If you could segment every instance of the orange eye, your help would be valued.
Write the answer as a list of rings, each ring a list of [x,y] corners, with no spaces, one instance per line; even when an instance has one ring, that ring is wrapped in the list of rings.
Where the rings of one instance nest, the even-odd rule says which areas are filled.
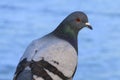
[[[78,22],[82,21],[78,18],[76,18],[76,21]]]

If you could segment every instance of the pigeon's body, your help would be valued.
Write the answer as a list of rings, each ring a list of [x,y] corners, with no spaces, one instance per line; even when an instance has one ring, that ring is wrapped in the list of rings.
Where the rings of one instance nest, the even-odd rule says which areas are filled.
[[[35,72],[34,71],[39,73],[39,75],[41,75],[43,74],[51,76],[52,79],[55,80],[59,80],[68,79],[72,78],[73,75],[77,64],[77,52],[70,43],[53,35],[48,35],[44,37],[36,40],[32,42],[25,52],[25,53],[21,59],[20,62],[24,61],[26,58],[26,62],[25,62],[21,64],[28,63],[37,62],[34,67],[35,69],[37,64],[38,66],[39,64],[39,63],[44,65],[44,64],[39,61],[42,61],[48,63],[50,63],[45,65],[47,67],[48,66],[53,65],[50,67],[49,68],[55,67],[56,69],[53,69],[53,71],[51,71],[47,68],[44,68],[43,70],[48,73],[47,74],[43,72],[44,73],[39,72],[39,69],[38,71],[32,70],[31,72],[31,64],[29,64],[26,66],[20,66],[22,67],[26,70],[30,70],[31,73]],[[42,79],[41,76],[39,76],[36,74],[34,74],[33,77],[35,79],[39,78],[38,80],[44,80],[44,78]],[[58,72],[56,72],[56,70],[57,68]],[[50,79],[45,79],[48,80]],[[65,53],[67,54],[64,54]]]
[[[84,26],[82,26],[78,29],[73,27],[76,25],[72,25],[70,21],[70,24],[68,18],[63,21],[58,27],[58,28],[51,33],[39,39],[35,40],[29,45],[21,59],[16,71],[14,78],[14,80],[72,80],[72,78],[75,72],[77,64],[77,56],[78,52],[77,43],[77,37],[78,31]],[[79,22],[79,21],[78,16],[77,18],[78,23]],[[80,12],[77,12],[77,14],[80,14]],[[70,16],[73,18],[74,18],[74,16]],[[75,14],[76,13],[72,14],[75,15]],[[69,23],[69,24],[65,24],[67,23]],[[76,23],[78,24],[76,26],[80,24]],[[71,17],[70,19],[72,20]],[[83,15],[83,13],[81,14]],[[83,18],[85,17],[81,17]]]

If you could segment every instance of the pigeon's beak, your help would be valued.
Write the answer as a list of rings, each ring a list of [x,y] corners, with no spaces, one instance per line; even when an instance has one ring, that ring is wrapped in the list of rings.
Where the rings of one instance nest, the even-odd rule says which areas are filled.
[[[85,22],[85,24],[88,28],[92,30],[93,29],[91,25],[89,25],[91,24],[87,22],[86,24]]]

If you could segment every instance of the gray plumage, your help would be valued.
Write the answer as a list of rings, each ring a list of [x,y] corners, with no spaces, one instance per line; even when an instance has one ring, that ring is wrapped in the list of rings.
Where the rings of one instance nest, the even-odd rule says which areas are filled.
[[[18,76],[17,80],[32,80],[32,74],[30,70],[25,70],[21,72]]]
[[[24,54],[20,60],[20,63],[19,63],[15,73],[14,80],[72,80],[73,76],[74,76],[77,66],[78,46],[78,41],[77,39],[78,33],[82,28],[87,27],[91,29],[93,29],[92,28],[88,22],[88,19],[85,13],[78,11],[76,11],[71,14],[60,23],[60,24],[54,31],[47,35],[41,38],[34,40],[27,48]]]

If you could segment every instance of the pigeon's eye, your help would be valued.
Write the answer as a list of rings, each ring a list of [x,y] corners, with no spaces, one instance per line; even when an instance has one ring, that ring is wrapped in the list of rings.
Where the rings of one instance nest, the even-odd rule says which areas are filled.
[[[77,22],[81,22],[80,18],[76,18],[76,20]]]

